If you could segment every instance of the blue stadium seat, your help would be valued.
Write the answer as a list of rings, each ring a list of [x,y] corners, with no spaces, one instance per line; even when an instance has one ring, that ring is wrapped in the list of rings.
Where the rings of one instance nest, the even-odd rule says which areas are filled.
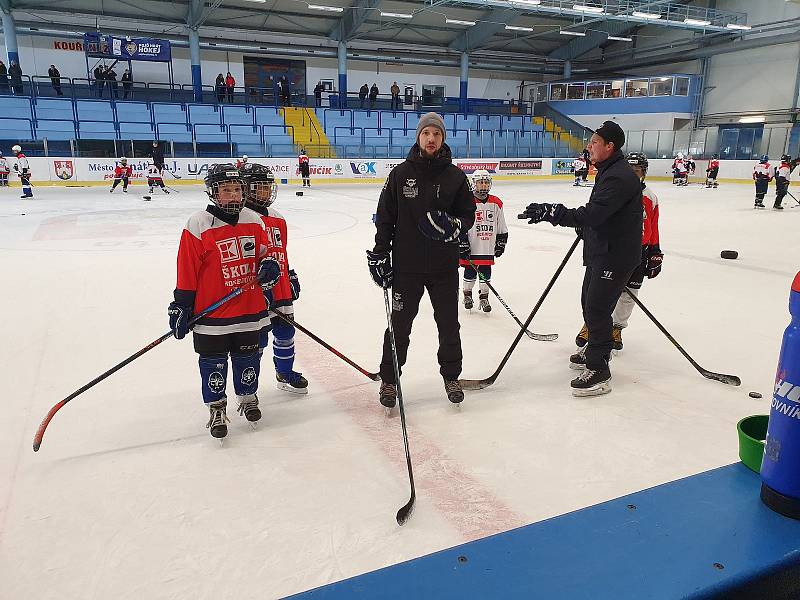
[[[119,125],[120,135],[120,139],[133,139],[137,140],[150,139],[154,139],[155,137],[154,131],[150,123],[134,123],[120,122]]]
[[[156,103],[152,103],[154,119],[156,123],[181,123],[185,124],[188,122],[186,112],[182,106],[178,104],[162,103]]]
[[[405,116],[403,112],[381,111],[379,117],[379,126],[382,128],[405,128]]]
[[[111,121],[92,121],[80,120],[78,130],[80,138],[89,139],[117,139],[117,134],[115,124]]]
[[[77,100],[76,104],[77,108],[77,116],[79,121],[85,120],[114,122],[114,112],[110,101],[104,100]]]
[[[280,112],[275,107],[255,107],[255,123],[259,125],[285,125],[285,122]]]
[[[518,131],[523,129],[524,125],[524,117],[520,116],[514,116],[510,117],[503,116],[501,119],[502,129],[506,130]]]
[[[190,130],[187,125],[179,123],[157,123],[157,137],[160,139],[168,139],[174,142],[192,142],[192,135]]]
[[[215,124],[207,124],[202,123],[194,125],[194,131],[196,142],[227,142],[228,138],[227,133],[222,126]]]
[[[145,123],[150,124],[152,119],[150,109],[147,103],[139,102],[126,102],[123,104],[117,104],[117,116],[119,120],[129,123]]]
[[[212,105],[194,104],[188,105],[189,124],[221,124],[221,113],[216,106]],[[206,131],[208,128],[204,128]]]
[[[378,111],[353,110],[353,125],[356,127],[371,127],[378,128]]]
[[[223,106],[222,108],[223,116],[222,114],[224,124],[251,125],[254,123],[254,111],[247,111],[247,107],[241,106]]]

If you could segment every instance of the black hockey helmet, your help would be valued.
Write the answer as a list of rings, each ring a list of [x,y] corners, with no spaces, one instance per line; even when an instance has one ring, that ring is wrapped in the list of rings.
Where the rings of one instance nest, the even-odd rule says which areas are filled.
[[[228,163],[211,165],[204,179],[207,194],[215,205],[228,214],[239,214],[244,206],[244,187],[242,177],[235,165]]]
[[[761,156],[760,161],[763,165],[764,164],[768,163],[769,159],[768,155],[766,154],[765,154]]]
[[[248,163],[242,166],[240,171],[244,184],[244,193],[246,205],[257,208],[262,208],[270,206],[275,200],[277,195],[277,184],[273,173],[269,167],[256,163]]]
[[[785,154],[781,156],[781,161],[787,163],[791,162],[791,156],[787,154]]]
[[[643,172],[643,180],[647,172],[649,164],[648,160],[645,154],[640,152],[633,152],[628,154],[627,158],[627,162],[633,167],[640,167]]]
[[[719,155],[717,153],[713,153],[715,154],[712,154],[712,159],[717,160],[715,159],[719,159]]]

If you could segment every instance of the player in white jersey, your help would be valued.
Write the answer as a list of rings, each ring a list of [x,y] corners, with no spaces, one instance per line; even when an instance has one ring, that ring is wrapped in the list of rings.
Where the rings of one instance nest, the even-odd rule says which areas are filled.
[[[17,173],[20,179],[22,188],[22,193],[21,198],[32,198],[33,196],[30,182],[31,174],[29,162],[19,145],[14,145],[11,151],[17,156],[17,161],[14,165],[14,169]]]
[[[477,278],[480,277],[479,290],[479,308],[485,312],[491,312],[491,307],[488,299],[489,289],[487,283],[491,278],[491,269],[495,258],[503,255],[508,237],[508,229],[504,217],[502,201],[496,196],[490,194],[492,179],[487,170],[476,170],[472,176],[473,195],[476,208],[474,226],[460,238],[460,266],[464,266],[463,285],[463,301],[465,308],[470,309],[474,306],[472,292]]]
[[[588,163],[585,159],[583,155],[579,155],[572,163],[575,179],[574,186],[580,186],[582,181],[586,181],[586,177],[588,174]]]
[[[164,193],[168,194],[170,193],[163,183],[162,171],[157,164],[153,163],[148,166],[147,175],[147,181],[149,188],[149,193],[152,194],[155,187],[159,187]]]
[[[790,181],[791,172],[793,167],[791,156],[784,154],[781,158],[781,164],[775,167],[776,197],[773,208],[776,210],[783,210],[782,201],[787,194]]]
[[[0,152],[0,187],[8,187],[8,183],[9,167],[7,161],[2,152]]]
[[[754,166],[752,178],[755,184],[755,199],[754,208],[759,209],[765,208],[763,200],[768,190],[768,183],[772,181],[773,175],[772,167],[769,163],[769,158],[766,154],[761,157],[759,162]]]

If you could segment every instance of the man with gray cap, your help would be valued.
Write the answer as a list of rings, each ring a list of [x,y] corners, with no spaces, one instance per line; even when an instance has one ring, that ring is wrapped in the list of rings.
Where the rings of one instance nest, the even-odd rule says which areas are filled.
[[[462,353],[458,322],[459,256],[459,237],[470,229],[474,223],[475,203],[466,175],[452,163],[451,150],[445,143],[446,131],[442,116],[432,112],[421,116],[416,132],[416,141],[405,160],[391,171],[382,191],[377,208],[375,248],[367,253],[370,274],[377,285],[385,289],[392,288],[393,305],[391,318],[396,340],[398,365],[402,368],[406,360],[412,326],[423,292],[426,288],[433,307],[439,340],[438,360],[448,399],[456,404],[465,397],[458,381],[462,365]],[[380,402],[389,409],[395,405],[397,393],[388,328],[385,333],[380,373],[381,379]]]
[[[583,372],[571,382],[573,396],[592,396],[611,392],[609,362],[612,346],[613,310],[632,272],[641,263],[641,244],[643,217],[642,192],[640,180],[626,160],[621,150],[625,140],[624,132],[614,121],[606,121],[596,130],[587,146],[591,162],[597,167],[597,175],[588,204],[571,210],[560,204],[530,204],[519,217],[533,223],[547,221],[552,224],[575,228],[584,239],[583,258],[586,269],[583,283],[581,300],[584,320],[588,330],[588,344],[570,358],[570,367]]]

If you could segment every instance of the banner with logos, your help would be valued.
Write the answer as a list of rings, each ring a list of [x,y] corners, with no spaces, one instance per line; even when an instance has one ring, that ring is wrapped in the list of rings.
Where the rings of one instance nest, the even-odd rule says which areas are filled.
[[[167,62],[171,61],[171,43],[167,40],[148,38],[141,38],[119,37],[101,34],[96,32],[84,33],[84,49],[89,57],[114,59],[125,61],[131,60],[142,61]]]

